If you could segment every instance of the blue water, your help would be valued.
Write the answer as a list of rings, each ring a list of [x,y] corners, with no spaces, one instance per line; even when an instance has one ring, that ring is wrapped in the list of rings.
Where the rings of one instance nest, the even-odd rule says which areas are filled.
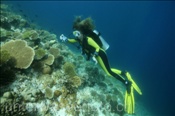
[[[72,31],[72,23],[74,19],[74,16],[80,15],[84,18],[91,16],[94,20],[96,25],[96,29],[101,32],[106,41],[110,44],[110,48],[106,51],[109,58],[112,67],[115,67],[122,70],[126,70],[130,72],[133,77],[142,90],[143,94],[142,96],[136,95],[136,101],[140,102],[151,112],[156,116],[173,116],[175,113],[174,109],[175,99],[174,101],[175,95],[175,38],[175,2],[171,1],[148,1],[138,2],[140,1],[132,2],[127,1],[121,2],[116,1],[110,2],[102,2],[98,1],[88,2],[69,2],[71,1],[63,2],[46,2],[21,2],[7,2],[14,5],[13,10],[19,13],[27,16],[28,20],[34,21],[36,23],[41,26],[42,29],[48,30],[58,35],[58,36],[63,33],[66,35],[70,34]]]

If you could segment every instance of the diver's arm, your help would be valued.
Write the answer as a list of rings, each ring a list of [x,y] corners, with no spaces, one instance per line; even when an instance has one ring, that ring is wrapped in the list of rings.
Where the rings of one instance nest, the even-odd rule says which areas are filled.
[[[95,48],[95,52],[98,53],[100,49],[100,47],[92,38],[88,37],[87,36],[88,40],[87,41],[89,45],[90,45]]]
[[[60,36],[60,40],[63,42],[67,42],[67,41],[71,43],[74,43],[79,42],[75,39],[72,39],[68,38],[65,36],[63,35],[65,34],[61,34]]]
[[[79,42],[75,39],[69,39],[68,37],[68,42],[73,43]]]

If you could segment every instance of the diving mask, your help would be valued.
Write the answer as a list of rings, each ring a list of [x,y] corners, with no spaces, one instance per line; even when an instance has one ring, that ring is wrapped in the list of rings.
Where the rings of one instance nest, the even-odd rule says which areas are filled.
[[[79,38],[81,34],[80,31],[76,31],[78,30],[74,31],[73,30],[73,34],[74,36]]]

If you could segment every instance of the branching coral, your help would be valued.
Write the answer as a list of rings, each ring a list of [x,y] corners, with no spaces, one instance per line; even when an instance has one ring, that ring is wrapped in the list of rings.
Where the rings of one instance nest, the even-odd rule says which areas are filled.
[[[27,42],[23,40],[10,40],[10,41],[4,44],[1,48],[3,50],[9,51],[7,52],[11,55],[10,56],[15,58],[16,62],[16,63],[15,67],[17,68],[24,69],[28,68],[31,64],[34,58],[35,53],[33,49],[27,45]]]
[[[9,92],[5,92],[1,98],[0,101],[1,102],[0,105],[0,116],[28,116],[29,114],[28,110],[27,112],[26,104],[23,102],[22,97],[19,97],[16,93],[8,91]]]
[[[6,103],[0,104],[0,108],[1,110],[0,115],[3,116],[29,116],[29,113],[27,111],[26,106],[27,105],[16,102],[10,102],[8,103],[7,101]]]

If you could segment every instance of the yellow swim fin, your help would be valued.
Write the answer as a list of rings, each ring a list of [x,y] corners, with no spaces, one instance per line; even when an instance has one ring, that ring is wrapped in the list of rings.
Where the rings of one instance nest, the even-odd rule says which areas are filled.
[[[132,82],[132,85],[137,92],[141,95],[142,95],[142,93],[140,89],[135,82],[131,77],[131,76],[127,71],[126,75],[127,79],[131,82]]]
[[[134,92],[134,88],[141,96],[142,94],[142,93],[140,89],[134,81],[129,73],[130,72],[126,72],[125,74],[127,78],[128,82],[127,85],[128,83],[127,88],[127,90],[125,94],[125,111],[129,114],[134,114],[135,108],[135,103]],[[115,69],[110,69],[117,74],[123,79],[125,79],[120,75],[122,72],[122,71]]]
[[[133,114],[135,110],[135,101],[133,92],[133,88],[131,85],[131,93],[128,93],[126,90],[125,97],[125,111],[129,114]]]
[[[135,110],[135,105],[134,92],[134,88],[141,96],[142,94],[142,93],[140,89],[131,77],[131,76],[127,71],[126,76],[129,82],[130,80],[131,84],[131,85],[129,89],[129,93],[128,91],[126,91],[125,96],[125,111],[129,114],[133,114]]]

